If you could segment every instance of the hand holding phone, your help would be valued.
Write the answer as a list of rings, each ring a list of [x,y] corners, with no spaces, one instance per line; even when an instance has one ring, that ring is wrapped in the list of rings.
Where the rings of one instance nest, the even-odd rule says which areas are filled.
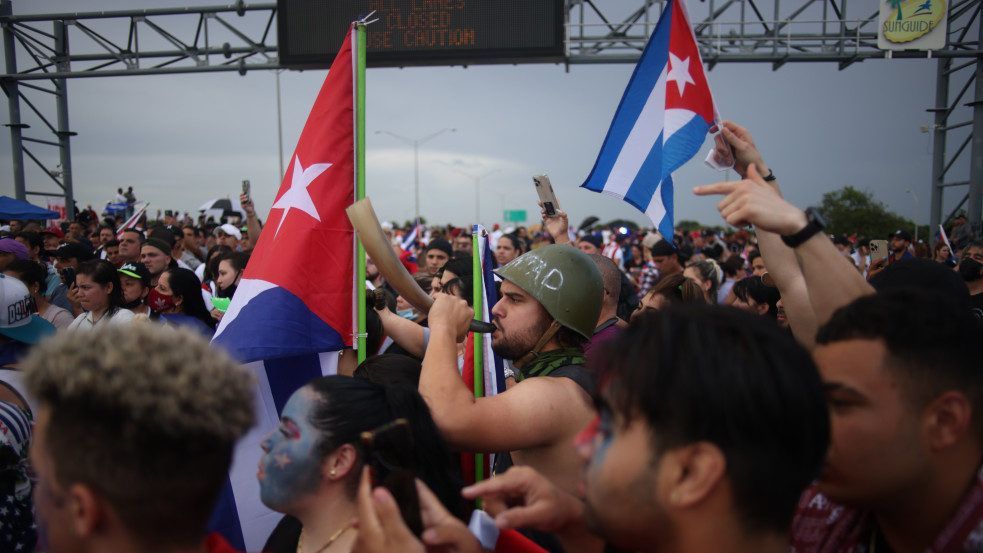
[[[869,245],[871,261],[871,266],[872,266],[879,261],[888,259],[889,253],[888,240],[871,240]]]
[[[70,289],[76,286],[76,273],[75,269],[71,267],[68,267],[62,270],[62,277],[65,284],[68,289]]]
[[[560,209],[547,174],[533,176],[534,184],[547,217],[554,217]]]

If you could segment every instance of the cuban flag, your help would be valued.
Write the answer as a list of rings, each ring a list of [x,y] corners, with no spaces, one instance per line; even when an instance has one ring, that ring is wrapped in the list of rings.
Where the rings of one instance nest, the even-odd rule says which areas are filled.
[[[669,0],[654,32],[645,48],[622,98],[595,165],[582,187],[621,198],[647,215],[663,236],[673,236],[673,194],[672,173],[695,155],[700,149],[710,127],[720,120],[708,85],[699,51],[684,4],[681,0]]]
[[[411,251],[418,237],[419,233],[419,221],[417,220],[409,233],[404,238],[401,243],[401,247],[403,251]]]
[[[124,231],[129,229],[136,228],[138,222],[145,212],[149,204],[145,204],[139,209],[133,215],[119,226],[116,231],[116,238],[117,240],[121,239]]]
[[[237,550],[260,551],[271,531],[282,516],[267,509],[261,502],[256,472],[262,437],[279,424],[279,415],[291,393],[315,377],[337,373],[337,351],[351,346],[354,323],[354,267],[355,233],[344,210],[355,198],[355,111],[354,106],[356,33],[350,29],[315,101],[269,215],[231,303],[212,340],[252,369],[257,379],[256,407],[257,425],[237,443],[229,480],[210,523],[210,530],[219,531]]]

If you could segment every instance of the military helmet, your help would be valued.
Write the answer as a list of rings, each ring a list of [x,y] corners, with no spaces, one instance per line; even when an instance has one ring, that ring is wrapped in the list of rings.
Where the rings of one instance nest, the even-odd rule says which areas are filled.
[[[521,255],[494,272],[514,284],[537,300],[556,321],[578,333],[586,339],[590,339],[597,324],[602,307],[604,287],[601,275],[595,264],[588,255],[571,246],[553,244],[540,247]]]

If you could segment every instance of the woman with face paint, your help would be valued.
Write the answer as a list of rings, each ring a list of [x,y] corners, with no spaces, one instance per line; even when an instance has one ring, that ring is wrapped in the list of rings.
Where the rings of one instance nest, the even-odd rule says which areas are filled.
[[[430,487],[454,515],[463,520],[468,510],[460,495],[458,470],[436,428],[425,403],[413,386],[405,382],[378,383],[364,378],[330,376],[314,379],[292,395],[283,409],[280,426],[262,439],[261,446],[264,453],[259,463],[258,475],[261,499],[270,509],[287,514],[261,550],[272,553],[305,552],[341,553],[350,551],[359,530],[351,527],[352,518],[356,515],[356,491],[366,459],[366,451],[360,441],[361,433],[373,430],[398,418],[407,418],[411,430],[417,477]],[[393,356],[380,356],[371,363],[385,365]]]

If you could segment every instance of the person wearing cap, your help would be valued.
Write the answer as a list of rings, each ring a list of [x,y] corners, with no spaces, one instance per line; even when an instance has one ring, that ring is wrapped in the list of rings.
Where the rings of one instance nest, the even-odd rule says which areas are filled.
[[[16,239],[12,238],[2,238],[0,241],[0,272],[11,262],[18,259],[23,260],[29,259],[30,257],[27,247]]]
[[[425,249],[424,254],[427,272],[435,276],[439,270],[453,256],[453,250],[451,244],[445,239],[437,237],[431,240],[427,245]]]
[[[669,240],[663,239],[656,242],[650,249],[652,256],[652,261],[659,273],[660,277],[676,274],[681,274],[683,271],[683,264],[681,260],[679,251]]]
[[[0,368],[16,368],[23,355],[25,355],[30,345],[36,344],[56,332],[56,327],[38,315],[32,314],[31,295],[26,285],[16,278],[0,273],[0,335]],[[8,381],[7,377],[2,379]]]
[[[64,233],[58,227],[50,227],[42,229],[39,233],[43,239],[43,249],[50,252],[57,250],[60,244],[65,238]]]
[[[72,331],[85,331],[109,325],[119,326],[131,322],[134,318],[134,313],[123,307],[124,300],[118,272],[112,264],[104,260],[93,259],[80,264],[77,274],[77,293],[80,306],[86,311],[77,316],[67,330]]]
[[[127,262],[117,269],[123,294],[123,307],[130,310],[139,318],[149,317],[151,310],[146,301],[152,287],[150,284],[152,277],[150,272],[142,262]]]
[[[591,338],[602,309],[603,280],[596,266],[586,254],[568,246],[555,244],[534,249],[495,271],[502,279],[502,297],[492,309],[495,330],[491,336],[493,350],[516,367],[516,384],[498,395],[476,399],[458,372],[457,344],[466,334],[474,312],[463,299],[444,294],[437,295],[429,315],[430,340],[424,358],[419,389],[429,406],[439,430],[454,450],[480,452],[501,452],[496,459],[496,472],[503,472],[510,464],[530,466],[550,477],[559,488],[572,493],[580,479],[580,464],[572,447],[573,439],[595,416],[590,398],[594,379],[584,366],[583,343]],[[600,550],[600,542],[583,533],[558,533],[556,537],[567,552]]]
[[[35,313],[54,325],[59,330],[66,328],[74,320],[75,316],[71,311],[50,303],[43,293],[46,282],[47,270],[44,264],[30,260],[15,260],[4,269],[3,274],[16,278],[26,285],[34,303]]]
[[[578,249],[586,254],[600,254],[603,246],[602,238],[592,234],[587,234],[578,239],[576,245]]]
[[[130,228],[122,231],[119,241],[120,241],[119,255],[123,262],[140,262],[141,258],[141,244],[145,238],[143,232],[134,228]]]
[[[894,262],[903,259],[908,259],[914,257],[909,250],[912,240],[911,235],[906,230],[900,229],[891,234],[890,239],[890,246],[891,252],[889,262]]]
[[[172,252],[171,247],[167,242],[158,238],[148,238],[141,247],[141,261],[151,273],[151,285],[155,287],[161,273],[168,268],[172,266],[176,266],[171,256]]]
[[[242,238],[241,231],[233,225],[228,223],[226,223],[214,229],[213,235],[216,239],[216,243],[220,245],[225,245],[230,247],[234,250],[238,251],[239,247],[239,242]]]

